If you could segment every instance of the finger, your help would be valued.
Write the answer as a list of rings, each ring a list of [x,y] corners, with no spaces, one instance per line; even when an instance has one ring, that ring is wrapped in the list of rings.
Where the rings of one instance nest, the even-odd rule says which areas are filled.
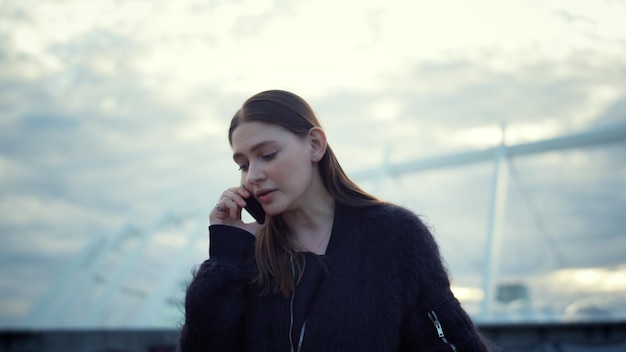
[[[239,194],[244,198],[248,198],[253,194],[243,185],[240,187],[238,187],[239,191],[240,191]]]
[[[237,219],[237,213],[240,208],[237,203],[233,200],[229,198],[224,198],[218,203],[224,211],[222,214],[225,217],[229,217],[233,219]]]
[[[223,198],[226,198],[231,200],[237,205],[240,207],[244,207],[246,205],[245,198],[237,191],[239,190],[235,188],[227,190],[222,194]]]
[[[227,216],[227,210],[221,202],[222,201],[218,201],[211,210],[209,214],[210,225],[211,224],[222,224],[226,218]]]
[[[214,211],[218,211],[217,212],[222,214],[226,212],[227,210],[221,206],[219,205],[221,204],[217,203],[214,208]]]
[[[245,204],[245,200],[252,196],[252,193],[246,189],[242,184],[241,186],[228,189],[228,191],[229,191],[235,194],[243,200]]]

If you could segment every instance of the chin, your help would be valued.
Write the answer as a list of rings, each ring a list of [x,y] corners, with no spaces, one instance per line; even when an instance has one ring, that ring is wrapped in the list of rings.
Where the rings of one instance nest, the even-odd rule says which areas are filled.
[[[278,205],[268,205],[270,206],[265,206],[264,209],[267,215],[272,216],[274,216],[279,215],[283,213],[287,210],[285,207]]]

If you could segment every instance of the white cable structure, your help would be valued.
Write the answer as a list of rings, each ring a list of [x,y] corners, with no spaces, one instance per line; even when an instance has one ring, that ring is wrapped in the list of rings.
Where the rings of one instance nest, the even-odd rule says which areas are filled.
[[[506,146],[504,139],[504,125],[502,129],[502,140],[500,145],[486,149],[474,151],[457,153],[398,163],[391,163],[386,159],[381,167],[361,171],[355,174],[355,179],[360,180],[373,179],[379,182],[385,177],[395,177],[401,175],[451,167],[457,167],[470,164],[493,161],[494,165],[494,171],[487,232],[485,258],[483,272],[483,295],[478,319],[486,319],[490,316],[495,290],[495,280],[498,276],[498,270],[501,257],[501,242],[502,242],[509,174],[509,159],[515,157],[578,148],[586,148],[621,143],[626,143],[626,125],[561,136],[545,140]]]

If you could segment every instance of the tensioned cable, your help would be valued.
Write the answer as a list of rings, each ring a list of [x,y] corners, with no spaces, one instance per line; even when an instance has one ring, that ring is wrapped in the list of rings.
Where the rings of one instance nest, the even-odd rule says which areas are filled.
[[[513,158],[509,158],[509,167],[511,178],[517,185],[522,200],[525,204],[541,236],[546,242],[550,251],[554,254],[555,259],[560,268],[565,268],[570,267],[570,261],[563,255],[559,245],[548,229],[546,222],[532,198],[530,191],[523,181],[514,163]]]

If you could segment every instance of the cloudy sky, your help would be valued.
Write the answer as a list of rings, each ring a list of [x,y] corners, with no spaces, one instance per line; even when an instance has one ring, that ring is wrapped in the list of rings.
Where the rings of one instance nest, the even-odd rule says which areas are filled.
[[[320,117],[347,173],[363,175],[362,184],[383,198],[404,205],[424,216],[438,239],[456,284],[474,292],[482,287],[494,164],[488,162],[381,178],[376,175],[381,166],[493,147],[500,143],[503,125],[508,146],[592,131],[623,130],[626,122],[626,0],[496,1],[243,0],[89,0],[1,0],[0,5],[0,310],[0,327],[26,325],[61,326],[176,325],[170,316],[153,323],[146,307],[134,312],[126,308],[154,301],[175,300],[177,287],[167,281],[184,282],[192,265],[207,256],[206,215],[223,189],[237,183],[237,166],[232,162],[226,134],[230,117],[246,98],[264,89],[288,89],[308,99]],[[609,286],[593,292],[570,284],[588,300],[626,292],[626,233],[626,143],[615,143],[515,158],[509,161],[506,215],[498,262],[498,277],[529,283],[533,302],[548,302],[551,292],[545,285],[545,274],[593,286],[608,280]],[[574,294],[558,308],[563,312],[577,302]]]

